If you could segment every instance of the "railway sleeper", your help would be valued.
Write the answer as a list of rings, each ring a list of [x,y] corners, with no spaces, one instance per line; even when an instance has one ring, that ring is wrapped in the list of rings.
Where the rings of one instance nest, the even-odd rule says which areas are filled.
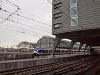
[[[80,66],[82,67],[78,67],[82,64],[79,64],[72,67],[69,67],[68,69],[68,67],[58,70],[54,73],[51,75],[57,75],[58,74],[59,75],[64,73],[69,72],[71,71],[79,68],[79,69],[83,67],[87,66],[87,64],[85,65]],[[86,62],[85,61],[85,63],[86,63]]]
[[[49,72],[50,73],[51,70],[51,74],[54,71],[55,72],[54,70],[57,70],[58,72],[59,68],[68,67],[68,66],[71,66],[72,64],[70,64],[68,65],[68,64],[66,64],[64,66],[56,67],[52,69],[52,68],[50,68],[44,71],[40,71],[38,73],[35,73],[35,74],[42,74],[43,72]],[[76,64],[76,63],[73,63],[73,64]],[[78,63],[78,62],[77,62]]]

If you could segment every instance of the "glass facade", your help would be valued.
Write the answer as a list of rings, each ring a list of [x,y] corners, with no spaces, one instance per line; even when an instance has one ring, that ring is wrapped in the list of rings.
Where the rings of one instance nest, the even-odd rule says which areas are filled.
[[[78,24],[78,19],[77,6],[77,0],[70,0],[70,14],[71,22],[71,26],[77,26]]]

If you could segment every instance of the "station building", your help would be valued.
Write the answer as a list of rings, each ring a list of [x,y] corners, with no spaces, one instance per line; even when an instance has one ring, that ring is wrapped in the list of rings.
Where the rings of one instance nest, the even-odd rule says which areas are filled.
[[[41,48],[47,51],[52,51],[53,47],[54,41],[55,38],[47,36],[45,36],[41,38],[37,41],[37,43],[36,47]],[[59,44],[60,45],[58,45],[56,50],[66,50],[67,52],[67,48],[68,49],[70,45],[70,41],[65,40],[61,40]]]
[[[36,43],[34,43],[23,41],[25,42],[20,42],[17,46],[17,50],[21,51],[22,52],[29,52],[35,48],[36,47]]]
[[[68,39],[72,40],[69,50],[69,53],[71,49],[76,42],[80,42],[79,51],[84,43],[85,45],[86,43],[86,49],[88,45],[89,46],[95,46],[100,45],[100,0],[51,0],[53,1],[52,8],[52,27],[53,35],[56,35],[56,40],[55,38],[54,43],[53,50],[55,50],[61,39]]]

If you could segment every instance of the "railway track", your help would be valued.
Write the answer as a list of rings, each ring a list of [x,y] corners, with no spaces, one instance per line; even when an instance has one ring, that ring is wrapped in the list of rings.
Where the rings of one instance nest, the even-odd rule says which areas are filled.
[[[0,75],[80,75],[80,73],[84,72],[93,66],[94,62],[95,63],[99,61],[95,60],[94,61],[95,57],[87,57],[89,58],[85,58],[81,60],[72,61],[71,63],[71,61],[61,62],[48,64],[36,66],[25,68],[13,70],[4,71],[0,72]]]
[[[97,63],[95,63],[85,71],[81,72],[80,75],[100,75],[100,61]],[[99,58],[99,60],[100,60],[100,59]]]
[[[56,68],[51,70],[51,72],[49,69],[49,74],[48,74],[48,70],[46,74],[46,70],[44,73],[45,74],[39,73],[39,75],[43,74],[42,75],[81,75],[80,73],[82,73],[86,71],[91,67],[94,66],[92,65],[98,61],[93,61],[93,58],[89,59],[83,61],[79,61],[75,63],[75,62],[72,64],[67,64],[63,66],[58,68],[56,66]]]

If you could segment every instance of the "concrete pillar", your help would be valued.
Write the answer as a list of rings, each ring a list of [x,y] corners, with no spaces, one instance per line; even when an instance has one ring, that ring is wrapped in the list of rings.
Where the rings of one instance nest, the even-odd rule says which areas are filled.
[[[88,46],[87,43],[84,49],[85,50],[86,50]]]
[[[61,40],[61,38],[60,37],[56,37],[54,41],[52,54],[54,58],[54,53],[57,47]]]
[[[71,50],[76,42],[77,41],[71,41],[71,44],[70,45],[68,54],[70,55],[71,54]]]
[[[83,43],[81,41],[78,49],[78,53],[79,53],[83,45]]]
[[[84,49],[84,54],[88,46],[87,43]]]
[[[90,54],[91,45],[90,47],[89,45],[88,53]]]

